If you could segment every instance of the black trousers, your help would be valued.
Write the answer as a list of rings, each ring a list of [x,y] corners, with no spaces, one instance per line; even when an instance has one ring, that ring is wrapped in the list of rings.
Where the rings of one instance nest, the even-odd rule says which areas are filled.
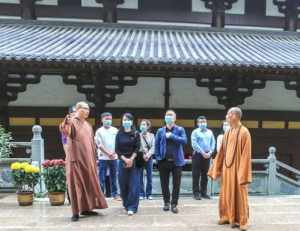
[[[192,167],[193,187],[193,194],[196,195],[198,194],[205,195],[207,194],[207,188],[208,178],[207,174],[209,169],[210,159],[206,159],[199,153],[195,153],[192,158]],[[201,182],[199,185],[200,175],[201,177]],[[201,184],[201,189],[200,187]]]
[[[158,162],[158,167],[160,175],[160,179],[164,203],[170,203],[170,198],[169,181],[170,175],[172,172],[173,183],[172,196],[171,205],[176,206],[177,206],[179,197],[181,181],[182,169],[182,167],[178,166],[175,165],[174,161],[171,161],[163,160]]]

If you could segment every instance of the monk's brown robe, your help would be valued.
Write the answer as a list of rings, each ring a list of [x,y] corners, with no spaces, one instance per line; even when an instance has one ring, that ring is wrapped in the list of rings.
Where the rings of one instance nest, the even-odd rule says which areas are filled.
[[[73,215],[85,211],[90,211],[94,209],[103,209],[108,207],[104,196],[100,188],[99,181],[97,175],[97,170],[95,148],[93,130],[89,123],[85,120],[83,121],[74,115],[68,118],[68,115],[60,126],[60,131],[67,136],[67,141],[64,145],[64,148],[66,156],[66,175],[68,190],[70,197]]]
[[[248,185],[252,180],[251,155],[251,137],[247,128],[242,125],[236,128],[233,128],[226,132],[224,136],[222,145],[220,150],[213,162],[208,174],[215,181],[218,177],[221,177],[221,186],[219,198],[219,211],[220,219],[228,221],[232,224],[237,224],[242,226],[246,226],[248,222],[249,216],[248,193]]]

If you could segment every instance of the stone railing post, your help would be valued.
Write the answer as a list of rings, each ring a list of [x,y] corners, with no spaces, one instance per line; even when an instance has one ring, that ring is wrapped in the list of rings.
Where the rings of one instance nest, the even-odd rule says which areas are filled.
[[[31,148],[32,156],[31,154],[32,164],[36,166],[37,166],[41,169],[42,162],[44,161],[44,140],[41,135],[42,131],[42,127],[38,125],[36,125],[32,127],[33,137],[31,141]],[[45,186],[43,181],[41,179],[39,183],[36,187],[35,190],[37,193],[44,193],[45,191]]]
[[[277,165],[276,160],[277,162],[276,155],[276,148],[272,146],[267,150],[269,151],[268,162],[269,162],[268,169],[268,194],[270,194],[270,195],[278,193],[278,182],[276,174],[277,174]]]

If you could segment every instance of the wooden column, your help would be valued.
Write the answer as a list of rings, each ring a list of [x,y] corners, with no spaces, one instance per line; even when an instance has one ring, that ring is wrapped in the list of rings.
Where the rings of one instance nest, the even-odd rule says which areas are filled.
[[[21,18],[24,19],[32,20],[36,19],[35,4],[36,0],[20,0],[21,12]]]
[[[8,105],[8,98],[6,92],[6,85],[8,77],[7,73],[3,72],[0,68],[0,123],[3,127],[7,129],[9,126],[9,122]]]
[[[98,127],[101,125],[101,113],[103,113],[105,108],[105,104],[104,93],[105,95],[104,86],[104,81],[103,81],[106,76],[106,74],[105,72],[101,72],[99,69],[95,68],[93,68],[92,73],[93,80],[95,85],[94,91],[94,95],[95,113],[95,126]]]
[[[297,31],[298,25],[298,16],[300,13],[300,1],[298,0],[284,0],[286,1],[273,0],[273,2],[278,8],[279,12],[284,14],[285,16],[285,21],[284,30],[287,31]]]
[[[205,6],[206,8],[211,10],[212,12],[212,21],[211,26],[213,27],[220,28],[224,28],[225,26],[225,11],[231,9],[233,4],[234,3],[238,1],[236,0],[200,0],[204,2],[205,2]]]
[[[215,1],[215,4],[213,5],[212,14],[212,27],[220,28],[224,28],[225,26],[225,9],[224,4],[222,0],[218,0],[220,1]]]
[[[168,110],[170,107],[170,95],[171,97],[170,88],[170,79],[168,76],[163,80],[165,80],[165,84],[164,97],[164,106],[165,110]]]
[[[118,20],[117,9],[117,5],[125,3],[124,2],[124,0],[96,0],[97,3],[102,3],[103,5],[103,21],[105,22],[112,23],[116,23]]]

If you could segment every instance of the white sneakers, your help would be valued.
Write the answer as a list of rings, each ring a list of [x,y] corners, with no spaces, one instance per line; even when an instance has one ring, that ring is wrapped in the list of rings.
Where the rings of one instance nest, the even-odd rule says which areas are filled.
[[[134,212],[129,210],[127,213],[128,213],[128,216],[133,216],[134,214]]]
[[[153,197],[152,196],[146,197],[148,198],[141,196],[138,198],[141,200],[145,200],[145,199],[149,200],[153,200]]]

